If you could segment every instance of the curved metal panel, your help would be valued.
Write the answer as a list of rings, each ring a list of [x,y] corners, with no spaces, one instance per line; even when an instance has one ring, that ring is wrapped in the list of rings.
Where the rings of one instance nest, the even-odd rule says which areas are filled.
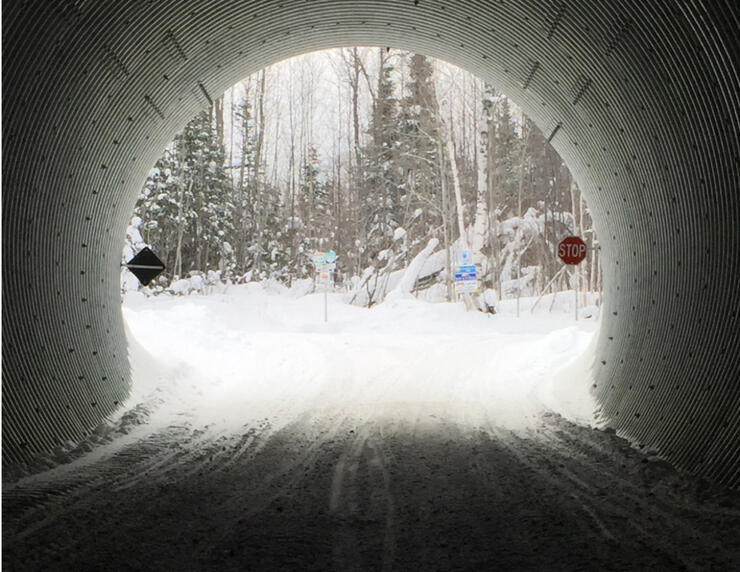
[[[3,130],[3,463],[18,463],[89,431],[126,396],[130,382],[118,289],[118,262],[124,230],[142,180],[159,153],[177,130],[204,105],[203,90],[215,95],[243,76],[282,59],[315,49],[358,44],[406,48],[450,61],[487,79],[513,97],[547,134],[562,125],[552,141],[584,188],[603,245],[605,304],[593,380],[602,418],[631,438],[654,448],[684,468],[733,487],[740,486],[740,383],[737,279],[740,274],[739,190],[738,13],[734,2],[600,0],[544,1],[339,0],[291,1],[172,0],[160,3],[33,0],[4,7]]]

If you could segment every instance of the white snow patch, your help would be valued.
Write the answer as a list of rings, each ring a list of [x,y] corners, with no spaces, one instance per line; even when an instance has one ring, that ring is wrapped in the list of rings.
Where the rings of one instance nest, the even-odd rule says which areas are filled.
[[[231,287],[224,293],[202,296],[164,297],[126,296],[123,312],[132,334],[155,358],[158,370],[171,372],[151,378],[139,352],[131,354],[136,394],[156,392],[165,400],[157,414],[175,418],[186,417],[227,430],[239,428],[248,420],[282,412],[285,418],[303,411],[326,407],[363,408],[413,403],[444,404],[461,413],[464,422],[479,423],[485,418],[511,428],[526,426],[546,407],[575,420],[590,422],[594,408],[586,368],[593,354],[583,353],[597,328],[596,320],[576,321],[565,312],[523,312],[519,320],[511,312],[510,300],[499,301],[497,315],[465,311],[463,304],[429,303],[410,297],[398,297],[369,309],[348,305],[341,294],[328,294],[328,324],[323,322],[323,292],[297,297],[295,290],[252,283]],[[568,375],[558,375],[559,368],[570,367]]]
[[[394,289],[387,295],[386,300],[391,300],[406,296],[411,296],[411,291],[425,262],[439,244],[439,239],[432,238],[424,249],[417,254],[408,266],[403,272],[400,279]]]

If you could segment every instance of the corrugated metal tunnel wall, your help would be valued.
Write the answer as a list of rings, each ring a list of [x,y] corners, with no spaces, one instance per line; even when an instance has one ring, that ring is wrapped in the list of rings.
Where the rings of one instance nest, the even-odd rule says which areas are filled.
[[[162,149],[192,116],[235,81],[267,65],[310,50],[348,45],[378,45],[409,49],[446,60],[472,71],[510,95],[542,128],[570,166],[589,201],[603,249],[605,301],[593,381],[602,416],[628,437],[655,448],[681,467],[732,487],[740,486],[740,383],[738,319],[740,266],[740,234],[738,58],[738,10],[733,0],[515,0],[457,1],[427,0],[265,0],[259,1],[31,0],[3,3],[3,464],[14,464],[84,435],[127,396],[130,379],[119,294],[119,260],[124,234],[139,188]]]

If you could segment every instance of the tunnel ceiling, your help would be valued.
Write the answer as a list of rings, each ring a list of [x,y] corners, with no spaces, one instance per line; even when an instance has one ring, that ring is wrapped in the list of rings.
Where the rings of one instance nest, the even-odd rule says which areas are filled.
[[[337,46],[374,45],[408,49],[446,60],[477,74],[511,96],[535,120],[571,168],[589,202],[602,248],[605,288],[601,330],[593,370],[592,388],[600,405],[598,416],[635,442],[649,446],[683,468],[732,487],[740,486],[740,385],[737,282],[740,275],[740,235],[738,59],[738,10],[730,0],[497,1],[371,0],[257,1],[30,0],[4,3],[3,46],[3,465],[12,466],[84,436],[127,397],[131,379],[120,307],[119,262],[125,228],[148,170],[179,128],[231,84],[271,63],[309,51]]]

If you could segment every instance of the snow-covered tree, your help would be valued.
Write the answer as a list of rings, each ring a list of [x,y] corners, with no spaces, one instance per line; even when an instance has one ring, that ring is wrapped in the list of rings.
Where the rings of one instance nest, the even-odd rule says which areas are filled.
[[[264,70],[238,84],[184,127],[150,172],[134,211],[142,239],[166,262],[166,278],[187,278],[188,273],[290,281],[313,276],[312,253],[332,248],[340,254],[339,273],[349,282],[362,283],[368,305],[382,299],[392,274],[402,270],[435,237],[441,251],[430,256],[436,266],[430,276],[449,285],[461,246],[471,246],[485,287],[504,295],[523,290],[521,272],[527,272],[527,288],[539,288],[563,268],[556,255],[557,242],[567,233],[580,233],[592,246],[597,244],[588,210],[566,166],[541,133],[505,95],[466,72],[424,56],[385,48],[353,48],[327,54],[313,54]],[[598,258],[595,252],[578,269],[580,283],[598,289]]]

